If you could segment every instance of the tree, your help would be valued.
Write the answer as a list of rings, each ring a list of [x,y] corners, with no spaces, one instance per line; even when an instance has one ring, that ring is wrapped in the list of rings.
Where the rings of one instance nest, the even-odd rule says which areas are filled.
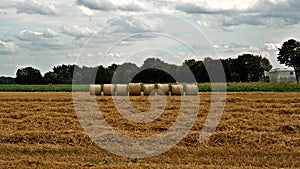
[[[72,83],[73,73],[75,65],[66,65],[62,64],[64,65],[58,66],[53,68],[53,71],[56,75],[57,73],[57,83],[62,84],[70,84]]]
[[[114,83],[119,83],[123,84],[130,83],[136,74],[138,73],[139,69],[135,64],[131,63],[123,63],[123,64],[118,66],[116,70],[114,71],[113,78],[111,82]]]
[[[270,63],[267,58],[264,58],[261,56],[250,54],[242,54],[244,55],[239,55],[237,59],[234,62],[234,70],[239,76],[239,81],[244,82],[253,81],[251,82],[256,82],[260,80],[264,75],[264,71],[267,71],[271,69],[272,67]]]
[[[15,80],[17,84],[41,84],[43,83],[43,79],[42,76],[40,72],[40,70],[30,67],[25,67],[27,68],[18,69],[16,75],[16,80]]]
[[[300,42],[297,41],[293,39],[287,40],[289,41],[284,42],[281,48],[279,48],[279,53],[277,59],[280,63],[280,64],[284,64],[289,67],[293,67],[295,71],[297,83],[299,83],[300,69]]]
[[[203,62],[208,73],[209,77],[209,81],[213,83],[218,82],[226,82],[226,80],[225,76],[223,76],[225,72],[224,71],[222,61],[217,59],[218,60],[214,59],[207,57],[206,57]]]
[[[62,64],[64,65],[55,66],[53,69],[53,71],[47,72],[44,76],[44,81],[45,83],[54,84],[70,84],[72,83],[73,73],[76,65],[66,65]],[[77,78],[76,80],[78,80]],[[78,69],[78,66],[77,67]]]
[[[184,62],[189,68],[193,74],[197,82],[209,82],[209,77],[203,62],[201,61],[196,61],[193,59],[189,59],[191,60],[185,60],[185,62]],[[185,81],[188,82],[190,81]]]
[[[113,74],[112,70],[109,68],[105,68],[101,65],[102,66],[98,66],[97,70],[96,79],[96,83],[99,84],[111,83],[112,78]]]

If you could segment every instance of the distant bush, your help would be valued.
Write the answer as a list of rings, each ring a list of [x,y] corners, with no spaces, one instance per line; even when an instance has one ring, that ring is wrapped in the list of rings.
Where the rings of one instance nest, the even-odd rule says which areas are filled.
[[[0,76],[0,84],[15,84],[15,79],[11,77],[6,77],[2,76],[1,78]]]

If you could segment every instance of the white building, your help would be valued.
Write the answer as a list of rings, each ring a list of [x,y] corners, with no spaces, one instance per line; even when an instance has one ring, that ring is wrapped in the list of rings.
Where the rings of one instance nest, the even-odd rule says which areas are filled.
[[[284,68],[285,69],[277,68],[275,69],[273,69],[266,73],[266,77],[267,76],[269,77],[269,81],[272,82],[296,82],[296,78],[295,71],[290,69]]]

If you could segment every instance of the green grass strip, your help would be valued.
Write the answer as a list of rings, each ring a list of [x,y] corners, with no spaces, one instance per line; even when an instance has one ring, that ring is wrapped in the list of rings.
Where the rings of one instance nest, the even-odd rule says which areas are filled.
[[[72,85],[22,85],[13,84],[9,85],[0,85],[0,91],[11,92],[72,92],[72,89],[75,91],[89,91],[89,85],[74,85],[73,88],[72,87]]]

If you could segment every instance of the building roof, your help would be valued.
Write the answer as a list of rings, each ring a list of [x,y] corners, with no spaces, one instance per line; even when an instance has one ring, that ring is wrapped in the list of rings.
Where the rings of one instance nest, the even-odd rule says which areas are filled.
[[[285,68],[276,68],[274,69],[273,69],[269,71],[270,73],[273,72],[294,72],[294,70],[293,69]]]

